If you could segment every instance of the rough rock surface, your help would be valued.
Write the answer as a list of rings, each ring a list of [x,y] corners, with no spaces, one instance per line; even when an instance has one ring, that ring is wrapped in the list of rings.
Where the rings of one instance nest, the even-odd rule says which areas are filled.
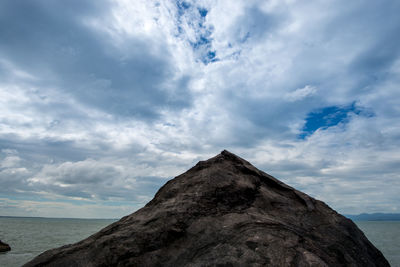
[[[316,200],[257,169],[248,162],[227,151],[222,153],[206,161],[202,161],[185,173],[166,183],[146,206],[134,213],[121,219],[88,238],[75,244],[47,251],[24,266],[224,266],[390,266],[381,252],[374,247],[352,221],[340,215],[320,201]]]
[[[0,240],[0,252],[6,252],[11,250],[10,246],[9,245],[5,243]]]

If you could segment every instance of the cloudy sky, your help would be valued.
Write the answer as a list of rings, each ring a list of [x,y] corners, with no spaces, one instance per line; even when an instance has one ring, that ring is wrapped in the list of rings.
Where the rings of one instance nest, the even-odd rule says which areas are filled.
[[[197,1],[64,0],[1,0],[0,5],[0,215],[117,218],[135,211],[151,199],[160,186],[197,163],[226,149],[250,161],[257,167],[294,187],[322,200],[341,213],[350,214],[365,212],[400,212],[400,15],[400,2],[395,0],[319,1],[274,0],[262,1],[201,0]]]

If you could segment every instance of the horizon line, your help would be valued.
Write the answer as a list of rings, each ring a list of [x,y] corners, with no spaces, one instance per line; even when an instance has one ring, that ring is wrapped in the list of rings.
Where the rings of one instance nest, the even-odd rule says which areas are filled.
[[[0,215],[0,219],[1,217],[6,218],[36,218],[41,219],[39,218],[46,219],[73,219],[92,220],[119,220],[123,217],[128,216],[126,215],[119,218],[100,218],[92,217],[94,218],[74,217],[56,217],[36,216],[28,216],[8,215]],[[370,215],[399,215],[400,217],[400,213],[389,213],[379,212],[369,213],[361,212],[363,213],[355,214],[344,214],[338,213],[341,215],[346,217],[351,216]]]

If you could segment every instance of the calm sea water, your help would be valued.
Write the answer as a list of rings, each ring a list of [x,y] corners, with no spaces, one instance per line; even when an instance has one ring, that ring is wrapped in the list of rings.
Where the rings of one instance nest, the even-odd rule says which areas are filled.
[[[9,244],[12,248],[11,252],[4,253],[0,253],[0,266],[9,267],[20,266],[30,260],[37,255],[46,250],[82,240],[84,238],[89,236],[115,221],[116,220],[80,219],[60,219],[38,218],[22,218],[0,217],[0,239]],[[374,245],[381,250],[393,267],[400,267],[400,221],[395,222],[381,221],[377,222],[373,221],[358,221],[356,223]]]
[[[384,255],[387,260],[388,260],[392,267],[400,267],[400,221],[356,221],[357,226],[362,230],[367,237]]]
[[[67,219],[45,218],[27,218],[5,217],[0,217],[0,239],[10,245],[11,251],[4,253],[0,253],[0,267],[12,267],[20,266],[27,262],[39,254],[49,249],[76,242],[81,240],[100,230],[116,220],[88,219]]]

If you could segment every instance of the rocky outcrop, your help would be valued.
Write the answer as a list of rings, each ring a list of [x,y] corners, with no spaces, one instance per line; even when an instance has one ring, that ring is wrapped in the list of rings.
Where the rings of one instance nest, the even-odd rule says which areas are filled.
[[[381,252],[374,247],[352,221],[340,215],[323,203],[283,183],[271,176],[259,170],[246,161],[227,151],[222,153],[206,161],[202,161],[185,173],[167,182],[146,206],[134,213],[121,219],[88,238],[78,243],[47,251],[24,266],[264,266],[390,266]]]
[[[6,252],[11,250],[10,246],[9,245],[5,243],[0,240],[0,252]]]

